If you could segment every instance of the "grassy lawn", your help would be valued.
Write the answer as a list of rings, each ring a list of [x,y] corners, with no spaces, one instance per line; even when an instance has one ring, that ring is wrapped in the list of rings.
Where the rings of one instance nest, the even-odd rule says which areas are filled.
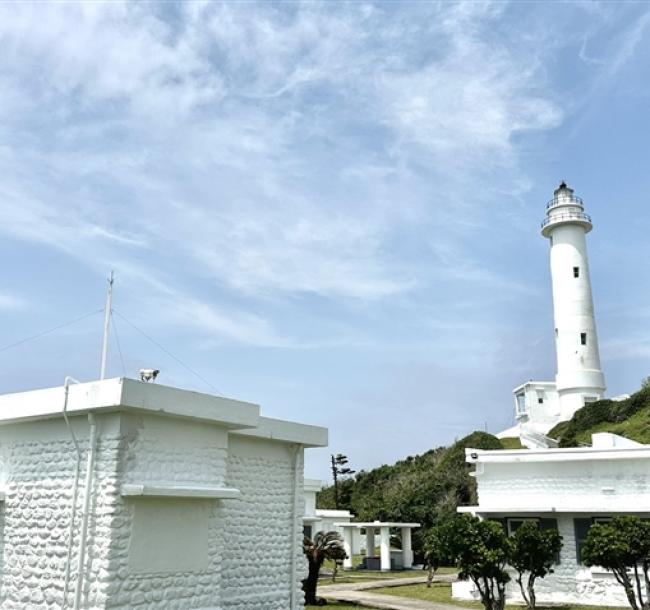
[[[447,583],[434,582],[429,589],[424,584],[420,585],[411,585],[373,589],[373,593],[380,593],[389,595],[414,598],[428,601],[452,604],[469,608],[473,608],[482,609],[483,607],[479,602],[458,602],[451,599],[451,585]]]
[[[426,585],[410,585],[404,586],[374,589],[372,593],[379,593],[396,596],[407,597],[435,602],[440,602],[470,608],[482,609],[483,607],[479,602],[457,601],[451,599],[451,585],[448,583],[433,583],[432,588],[427,588]],[[538,610],[623,610],[620,608],[613,608],[586,606],[555,606],[551,609],[546,609],[540,606]],[[521,610],[522,606],[506,606],[507,610]]]
[[[327,602],[327,606],[304,606],[308,610],[311,608],[318,608],[321,610],[327,610],[327,608],[336,608],[339,610],[351,610],[353,607],[355,610],[359,610],[359,606],[352,606],[349,604],[344,604],[337,602]]]
[[[521,443],[519,437],[507,437],[500,439],[503,448],[508,450],[513,449],[526,449]]]
[[[426,571],[422,570],[407,570],[392,572],[388,572],[361,570],[339,570],[334,584],[343,584],[368,582],[380,580],[405,578],[422,577],[426,577]],[[332,584],[331,578],[326,574],[322,574],[318,582],[322,585]],[[454,568],[440,568],[437,573],[444,574],[454,573],[458,570]]]
[[[337,610],[351,610],[351,608],[355,608],[355,610],[359,610],[359,606],[352,606],[349,604],[345,604],[341,602],[327,602],[327,606],[304,606],[308,610],[311,608],[320,608],[321,610],[325,610],[328,608],[337,608]]]

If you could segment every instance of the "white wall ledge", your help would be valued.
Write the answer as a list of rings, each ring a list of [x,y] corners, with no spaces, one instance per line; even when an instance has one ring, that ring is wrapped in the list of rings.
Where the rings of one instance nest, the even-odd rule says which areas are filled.
[[[650,515],[650,508],[643,507],[638,509],[630,507],[630,502],[628,499],[625,504],[608,506],[604,505],[599,505],[594,503],[582,506],[578,505],[552,506],[545,505],[533,506],[518,506],[514,505],[500,506],[461,506],[457,507],[457,512],[460,513],[513,516],[521,514],[549,514],[574,515]]]
[[[121,489],[121,495],[125,497],[163,497],[217,499],[236,499],[240,497],[241,493],[238,489],[225,487],[203,486],[180,485],[170,484],[124,484]]]

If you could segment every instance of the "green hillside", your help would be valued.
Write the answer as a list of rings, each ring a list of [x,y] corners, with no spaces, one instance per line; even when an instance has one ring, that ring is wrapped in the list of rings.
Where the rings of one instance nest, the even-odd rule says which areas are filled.
[[[650,443],[650,384],[645,383],[643,388],[626,400],[619,401],[603,400],[589,404],[576,412],[570,421],[559,423],[547,434],[552,438],[559,439],[559,447],[573,447],[587,444],[591,444],[591,434],[599,432],[611,432],[642,443]]]
[[[418,522],[423,525],[423,529],[432,525],[440,518],[454,514],[459,504],[471,504],[476,502],[475,480],[468,475],[472,467],[465,462],[465,448],[492,449],[503,449],[502,444],[495,436],[482,432],[474,432],[447,448],[441,447],[416,456],[411,456],[391,466],[385,465],[369,471],[361,471],[354,477],[339,482],[340,508],[349,510],[362,521],[374,520],[408,522]],[[317,504],[319,508],[335,508],[333,487],[328,487],[318,494]]]

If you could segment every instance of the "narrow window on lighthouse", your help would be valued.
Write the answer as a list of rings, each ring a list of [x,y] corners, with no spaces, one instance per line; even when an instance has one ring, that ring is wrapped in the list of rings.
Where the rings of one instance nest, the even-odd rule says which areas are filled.
[[[573,267],[573,274],[574,278],[579,278],[580,272],[580,271],[579,267]]]
[[[580,335],[581,345],[586,345],[587,343],[587,333],[581,333]]]

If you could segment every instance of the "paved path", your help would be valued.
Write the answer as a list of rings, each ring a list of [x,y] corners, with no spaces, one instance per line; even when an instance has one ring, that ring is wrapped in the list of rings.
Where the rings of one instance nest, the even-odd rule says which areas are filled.
[[[459,606],[444,603],[427,601],[376,593],[372,593],[372,589],[426,583],[426,576],[411,578],[396,578],[370,582],[319,586],[318,591],[318,596],[334,601],[349,602],[355,603],[360,606],[385,610],[459,610]],[[444,574],[435,577],[435,582],[452,582],[457,576]]]

